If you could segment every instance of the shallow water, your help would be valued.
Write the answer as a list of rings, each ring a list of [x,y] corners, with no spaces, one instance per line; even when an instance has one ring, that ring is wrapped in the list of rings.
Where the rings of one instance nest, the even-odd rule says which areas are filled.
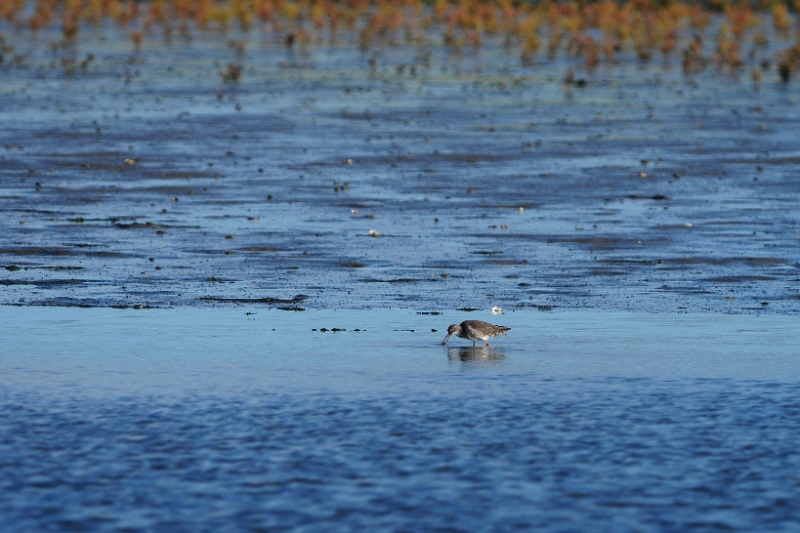
[[[495,317],[460,313],[424,316],[408,310],[287,312],[247,309],[128,310],[0,307],[0,485],[5,531],[312,531],[324,526],[335,531],[504,531],[534,528],[545,531],[794,531],[799,523],[800,461],[794,438],[800,428],[800,341],[792,316],[664,315],[598,312],[517,312]],[[441,347],[447,324],[469,317],[512,326],[511,335],[493,339],[491,349],[474,349],[458,338]]]

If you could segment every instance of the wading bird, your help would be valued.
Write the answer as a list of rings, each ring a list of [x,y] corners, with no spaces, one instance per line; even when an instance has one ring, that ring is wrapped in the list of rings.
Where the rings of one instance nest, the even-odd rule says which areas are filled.
[[[458,337],[472,341],[474,347],[477,341],[483,341],[488,348],[489,345],[488,338],[507,334],[511,328],[502,326],[494,325],[482,321],[474,320],[466,320],[460,324],[453,324],[448,327],[448,333],[441,345],[445,345],[449,338],[454,335]]]

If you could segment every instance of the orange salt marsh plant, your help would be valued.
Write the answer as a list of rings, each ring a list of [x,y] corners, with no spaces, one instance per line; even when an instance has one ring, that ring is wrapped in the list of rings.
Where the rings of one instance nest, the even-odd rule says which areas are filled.
[[[792,18],[786,4],[779,2],[772,3],[771,11],[773,26],[776,31],[784,38],[788,37],[793,24]]]
[[[745,32],[752,27],[756,26],[759,22],[755,16],[750,6],[745,1],[741,1],[734,5],[732,4],[726,7],[725,14],[734,37],[737,43],[741,42]]]
[[[726,23],[721,26],[718,37],[718,44],[717,53],[714,60],[719,64],[726,64],[732,67],[737,67],[744,64],[740,56],[739,47],[738,42],[734,40],[732,31],[729,25]]]
[[[287,46],[345,42],[366,50],[378,46],[443,44],[455,52],[500,43],[519,56],[523,65],[536,66],[538,54],[547,59],[565,52],[590,69],[628,54],[648,62],[658,54],[665,57],[681,54],[690,71],[710,63],[735,66],[744,63],[740,51],[757,48],[765,54],[763,43],[777,34],[780,39],[790,39],[796,23],[793,9],[784,1],[713,0],[707,3],[686,3],[681,0],[542,0],[535,2],[516,0],[71,0],[0,0],[0,32],[6,26],[17,30],[59,27],[67,40],[78,37],[82,26],[111,21],[130,29],[126,33],[136,46],[158,34],[159,26],[166,37],[177,27],[180,32],[233,30],[271,32]],[[698,38],[717,43],[710,61],[691,50]],[[783,62],[792,72],[795,68],[794,55],[786,53]]]

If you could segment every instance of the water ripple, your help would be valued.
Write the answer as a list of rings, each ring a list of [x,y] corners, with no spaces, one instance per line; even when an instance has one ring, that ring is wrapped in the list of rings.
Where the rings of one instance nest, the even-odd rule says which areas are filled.
[[[256,398],[199,396],[181,401],[150,399],[59,399],[31,393],[4,394],[0,408],[0,509],[7,531],[313,531],[326,523],[335,531],[505,531],[531,528],[544,531],[717,531],[791,531],[800,518],[795,502],[800,494],[800,459],[794,439],[800,429],[800,385],[723,380],[561,379],[532,382],[526,376],[509,377],[507,387],[482,394],[455,392],[435,396],[260,395]]]

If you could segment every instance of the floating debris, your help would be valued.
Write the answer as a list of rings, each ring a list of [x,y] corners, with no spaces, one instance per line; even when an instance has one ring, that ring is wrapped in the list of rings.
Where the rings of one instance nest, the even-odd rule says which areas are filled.
[[[311,331],[328,332],[338,333],[339,332],[345,332],[349,331],[345,328],[341,328],[335,327],[329,329],[324,327],[322,328],[316,329],[318,328],[312,328]],[[355,332],[365,332],[368,330],[357,328],[356,328],[351,331]]]

